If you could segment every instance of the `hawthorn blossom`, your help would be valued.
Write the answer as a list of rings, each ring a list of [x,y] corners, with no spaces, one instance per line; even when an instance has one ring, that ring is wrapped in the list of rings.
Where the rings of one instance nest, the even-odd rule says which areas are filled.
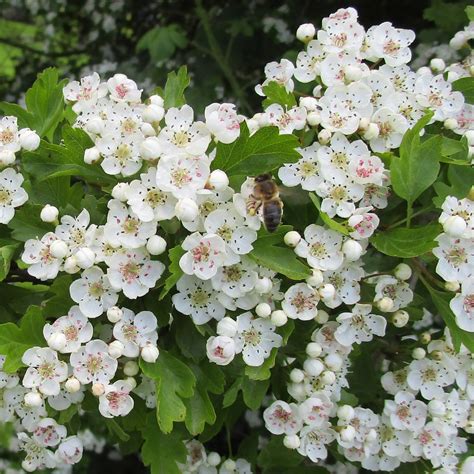
[[[240,262],[235,264],[220,267],[217,271],[216,275],[211,279],[212,286],[214,290],[222,292],[230,298],[238,298],[247,294],[253,290],[257,281],[258,277],[256,270],[257,265],[248,257],[242,256]]]
[[[313,427],[319,427],[325,424],[333,414],[334,406],[333,402],[325,395],[321,393],[313,396],[305,400],[299,407],[299,412],[304,423]]]
[[[61,217],[61,223],[56,227],[55,232],[57,237],[68,244],[69,252],[70,256],[74,254],[80,249],[87,246],[88,229],[90,222],[90,215],[87,209],[83,209],[76,218],[69,215],[65,215]]]
[[[442,450],[447,446],[447,432],[443,425],[438,422],[431,421],[425,425],[421,431],[417,435],[410,443],[410,451],[412,455],[425,457],[426,459],[430,459],[441,454]]]
[[[110,98],[118,102],[139,102],[141,97],[141,90],[139,90],[135,82],[123,74],[116,74],[107,81],[107,86],[110,94]]]
[[[400,146],[404,133],[408,130],[409,126],[407,119],[402,115],[393,111],[387,107],[381,107],[372,115],[372,122],[378,125],[379,131],[378,137],[370,140],[370,147],[375,152],[384,152]]]
[[[237,107],[233,104],[227,103],[220,104],[214,103],[206,107],[205,111],[206,125],[207,129],[212,133],[219,142],[227,144],[231,143],[239,137],[240,133],[240,122],[242,122],[244,118],[242,115],[238,115],[234,108]]]
[[[394,277],[390,276],[382,276],[377,279],[377,283],[375,289],[375,300],[378,300],[384,297],[388,297],[392,299],[393,303],[393,306],[390,312],[396,311],[409,305],[413,299],[413,292],[410,288],[408,283],[401,281]]]
[[[48,232],[40,240],[34,239],[30,239],[26,241],[23,253],[21,258],[23,262],[30,265],[27,270],[30,275],[41,280],[46,280],[55,278],[59,272],[62,263],[62,259],[55,258],[51,253],[51,244],[59,238],[53,232]]]
[[[436,271],[445,281],[462,281],[472,276],[474,263],[474,242],[470,239],[455,238],[443,233],[435,239],[438,243],[438,246],[432,250],[433,254],[439,259],[436,267]]]
[[[134,406],[134,399],[129,395],[131,388],[128,382],[124,380],[119,380],[110,385],[106,385],[104,394],[99,397],[99,411],[101,415],[107,418],[112,418],[118,416],[125,416],[130,413]]]
[[[261,96],[265,96],[262,88],[273,82],[285,87],[287,92],[292,92],[294,88],[294,83],[292,79],[294,68],[293,63],[287,59],[283,59],[279,62],[273,61],[266,65],[264,71],[266,79],[262,84],[255,87],[255,91]]]
[[[332,442],[336,437],[336,433],[329,427],[331,426],[329,422],[325,422],[319,427],[307,426],[303,427],[300,433],[301,443],[297,450],[301,455],[306,456],[312,461],[316,463],[320,460],[326,459],[328,452],[326,446]]]
[[[461,292],[452,299],[450,303],[450,307],[456,317],[456,322],[459,327],[465,331],[474,332],[474,282],[472,278],[463,281],[461,285]]]
[[[19,432],[17,436],[20,443],[20,449],[26,453],[25,459],[24,461],[30,471],[48,468],[56,468],[57,462],[53,452],[43,445],[23,432]]]
[[[94,71],[91,75],[85,76],[80,81],[70,81],[63,89],[64,98],[69,101],[76,102],[73,106],[73,110],[77,113],[83,112],[92,106],[96,104],[98,100],[104,97],[107,93],[107,86],[105,83],[101,83],[99,75]]]
[[[421,360],[416,360],[411,363],[408,370],[407,383],[410,388],[417,391],[419,390],[424,398],[428,400],[442,397],[444,393],[443,387],[451,385],[454,381],[454,375],[445,367],[439,362],[427,359],[423,359]]]
[[[7,168],[0,172],[0,224],[8,224],[14,216],[15,212],[15,209],[25,203],[28,199],[28,195],[24,189],[21,186],[24,180],[23,176],[12,168]]]
[[[288,316],[293,319],[298,319],[305,321],[313,319],[317,314],[317,306],[320,298],[318,292],[306,283],[300,283],[293,285],[286,291],[284,300],[282,303],[282,308]]]
[[[294,72],[294,77],[299,81],[303,83],[307,83],[315,80],[320,73],[321,64],[326,55],[321,43],[317,40],[311,40],[307,46],[306,51],[302,51],[298,54],[296,62],[296,68]]]
[[[12,116],[7,116],[0,119],[0,151],[7,151],[13,153],[18,152],[21,148],[19,137],[19,133],[18,129],[17,118]],[[11,171],[15,171],[12,168]]]
[[[289,435],[298,433],[303,425],[302,419],[300,413],[299,408],[295,403],[289,404],[280,400],[276,400],[264,411],[263,416],[267,430],[276,435],[284,434]]]
[[[234,359],[236,352],[236,345],[234,339],[227,336],[211,336],[208,340],[206,344],[206,348],[207,356],[210,361],[223,366],[228,365]]]
[[[416,400],[414,395],[411,392],[401,391],[395,395],[395,400],[385,400],[384,414],[390,417],[390,422],[393,427],[398,430],[407,430],[415,432],[419,432],[425,424],[427,416],[427,406],[421,400]]]
[[[33,432],[33,439],[39,444],[46,447],[52,447],[56,446],[60,443],[62,439],[66,437],[67,433],[66,429],[63,425],[59,425],[54,419],[50,418],[44,418],[38,422]]]
[[[78,463],[81,460],[83,451],[83,445],[81,440],[76,436],[70,436],[61,443],[56,451],[56,456],[63,464],[70,465]]]
[[[280,104],[272,104],[266,108],[265,113],[270,125],[278,126],[280,133],[290,134],[295,130],[299,130],[303,129],[306,123],[306,117],[307,113],[305,108],[301,107],[293,107],[286,111]]]

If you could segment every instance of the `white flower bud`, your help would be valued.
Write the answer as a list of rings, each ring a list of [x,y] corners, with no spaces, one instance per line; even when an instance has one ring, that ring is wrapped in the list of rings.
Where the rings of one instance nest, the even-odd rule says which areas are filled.
[[[459,125],[457,120],[453,118],[449,118],[444,121],[444,127],[449,130],[452,130],[458,128]]]
[[[426,75],[430,75],[431,73],[431,72],[430,68],[426,66],[421,66],[416,72],[417,75],[419,76]]]
[[[226,470],[230,472],[234,472],[236,468],[236,462],[231,459],[226,459],[228,460],[224,461],[221,467],[221,470]]]
[[[337,408],[337,416],[341,421],[346,422],[350,421],[354,416],[355,412],[353,407],[349,405],[343,405]]]
[[[124,380],[130,388],[130,390],[132,390],[136,388],[137,384],[137,382],[135,378],[133,377],[126,377]]]
[[[307,96],[309,97],[301,97],[300,100],[300,106],[306,108],[308,112],[309,111],[311,112],[317,110],[318,106],[318,102],[316,98],[315,97],[311,97]]]
[[[37,461],[35,461],[28,459],[26,459],[22,461],[21,466],[24,471],[29,472],[33,472],[37,470]]]
[[[309,357],[314,358],[316,358],[320,356],[322,352],[322,348],[320,344],[315,342],[312,342],[307,344],[306,349],[306,353]]]
[[[366,117],[362,117],[359,122],[359,126],[358,131],[363,132],[367,130],[370,124],[370,120]]]
[[[337,372],[341,369],[343,364],[343,360],[341,356],[339,354],[335,353],[330,353],[325,357],[324,362],[328,369],[333,370],[331,371]]]
[[[86,269],[91,267],[94,265],[95,261],[95,254],[91,249],[87,247],[83,247],[76,252],[75,256],[77,265],[82,269]]]
[[[271,306],[267,303],[260,303],[255,307],[255,312],[258,316],[262,318],[266,318],[270,316],[272,312]]]
[[[447,291],[455,292],[459,291],[460,287],[460,283],[457,281],[448,281],[446,282],[445,282],[444,286]]]
[[[355,429],[352,425],[348,425],[343,428],[340,432],[340,436],[342,441],[347,442],[352,442],[354,439],[356,434],[356,430]]]
[[[222,366],[229,365],[227,364],[231,363],[235,356],[235,341],[231,337],[225,336],[219,336],[215,337],[213,336],[208,339],[206,346],[206,350],[207,356],[210,361]]]
[[[328,283],[319,288],[318,292],[319,292],[320,297],[324,300],[324,299],[328,299],[329,300],[333,298],[335,294],[336,293],[335,288],[333,285]]]
[[[223,190],[228,187],[229,183],[229,179],[227,175],[224,171],[220,170],[215,170],[213,171],[212,171],[209,177],[208,182],[211,188],[217,190],[215,191],[219,191]]]
[[[434,399],[428,403],[428,407],[429,411],[432,416],[443,416],[446,412],[446,407],[444,403],[438,400]]]
[[[121,320],[123,316],[123,310],[116,306],[113,306],[107,310],[107,318],[110,322],[114,324]]]
[[[151,255],[160,255],[164,253],[167,247],[167,243],[165,239],[162,237],[158,235],[152,235],[148,240],[146,246],[146,248]]]
[[[54,206],[47,204],[42,208],[42,209],[40,213],[40,217],[43,222],[52,223],[56,221],[58,217],[59,213],[59,210]]]
[[[333,384],[336,380],[336,376],[334,372],[333,371],[329,371],[325,370],[321,375],[321,382],[325,385],[329,385]]]
[[[442,72],[445,70],[446,66],[445,62],[443,59],[439,58],[432,58],[430,62],[430,67],[433,71],[437,73]]]
[[[99,149],[96,147],[92,147],[90,148],[85,150],[84,155],[84,162],[87,164],[92,164],[96,163],[100,160],[101,156]]]
[[[76,393],[80,390],[81,386],[81,384],[77,378],[73,377],[70,377],[65,383],[65,390],[69,393]]]
[[[384,297],[379,300],[375,302],[376,305],[379,310],[383,312],[390,312],[393,308],[394,304],[393,300],[389,297]]]
[[[159,122],[163,119],[165,112],[164,108],[162,106],[155,104],[151,103],[151,104],[145,107],[142,113],[142,119],[146,122],[150,123]]]
[[[374,139],[378,137],[380,132],[379,126],[375,123],[370,123],[367,128],[363,135],[364,139],[369,141]]]
[[[279,327],[283,326],[287,323],[288,319],[287,315],[286,314],[283,310],[277,310],[272,312],[271,317],[271,321],[275,326]]]
[[[455,215],[447,218],[443,224],[443,228],[446,233],[453,237],[461,237],[465,231],[467,227],[466,221],[460,216]]]
[[[467,36],[465,32],[464,31],[460,31],[455,34],[455,36],[449,41],[449,46],[454,49],[457,50],[461,49],[466,44],[467,40]]]
[[[296,247],[301,240],[301,235],[296,231],[290,231],[285,234],[284,239],[284,243],[288,246],[293,248]]]
[[[73,274],[77,273],[80,269],[77,264],[77,261],[75,256],[69,256],[71,257],[67,257],[64,263],[64,271],[69,274]]]
[[[61,259],[65,257],[67,257],[66,256],[68,252],[68,246],[64,241],[60,240],[55,240],[50,246],[50,251],[51,255],[55,258]]]
[[[94,383],[92,386],[92,394],[97,397],[98,397],[104,394],[105,392],[105,388],[103,384],[101,383]]]
[[[262,277],[257,280],[254,288],[257,293],[262,294],[266,294],[270,292],[272,290],[273,284],[270,278],[266,277]]]
[[[310,23],[306,23],[301,25],[297,28],[296,36],[298,40],[307,43],[313,39],[316,33],[316,30],[314,25]]]
[[[362,254],[363,250],[362,246],[357,241],[350,239],[344,242],[342,246],[342,250],[346,259],[349,261],[355,261],[359,259]]]
[[[139,367],[136,361],[127,361],[124,366],[123,373],[127,376],[133,377],[139,373]]]
[[[406,280],[410,279],[412,275],[412,271],[410,266],[404,263],[401,263],[395,267],[394,272],[395,277],[401,280]]]
[[[420,360],[426,357],[426,350],[420,347],[416,347],[418,348],[413,349],[412,354],[412,358],[416,360]]]
[[[141,351],[141,356],[144,361],[150,363],[155,363],[158,358],[159,354],[159,350],[155,345],[151,344],[147,344]]]
[[[105,123],[103,119],[98,116],[91,118],[87,123],[85,127],[88,132],[93,134],[100,135],[104,131]]]
[[[474,456],[470,456],[466,458],[462,464],[459,474],[472,474],[474,471]],[[472,433],[472,431],[468,431],[468,433]]]
[[[27,151],[34,151],[39,147],[40,143],[40,137],[36,132],[29,129],[22,129],[19,133],[19,141],[21,148]]]
[[[213,451],[214,452],[209,452],[207,456],[207,465],[208,463],[211,467],[215,467],[219,465],[221,461],[221,457],[217,452]]]
[[[344,69],[344,76],[345,80],[351,82],[360,80],[363,76],[364,75],[363,71],[359,67],[352,65],[347,65]]]
[[[469,420],[463,428],[464,430],[465,431],[470,434],[474,434],[474,420]],[[471,471],[468,471],[468,474],[471,474]]]
[[[315,321],[320,324],[325,324],[329,319],[329,315],[325,310],[319,309],[315,317]]]
[[[224,317],[224,318],[220,320],[217,324],[216,333],[221,336],[226,336],[231,338],[235,336],[237,332],[237,322],[231,318],[229,317]]]
[[[298,435],[294,434],[292,435],[286,435],[283,440],[283,443],[286,448],[291,449],[297,449],[300,445],[300,439]]]
[[[160,95],[156,94],[149,96],[150,103],[161,107],[164,107],[164,100]]]
[[[322,272],[318,269],[312,269],[312,275],[306,279],[306,282],[311,286],[315,288],[319,287],[323,282],[324,281],[324,277]]]
[[[149,137],[156,136],[157,134],[152,124],[147,123],[143,122],[140,128],[142,132],[145,137]]]
[[[48,346],[52,349],[56,351],[62,351],[66,345],[67,344],[67,340],[65,334],[61,332],[55,332],[48,338],[47,342]]]
[[[120,182],[120,183],[116,184],[112,190],[112,194],[111,192],[113,198],[123,202],[127,201],[128,197],[127,195],[128,193],[129,188],[128,183]]]
[[[42,405],[43,400],[41,396],[38,392],[29,392],[25,394],[24,398],[24,402],[27,407],[38,407]]]
[[[315,110],[310,112],[307,115],[307,123],[312,127],[317,127],[321,122],[321,115],[319,111]]]
[[[1,150],[0,153],[0,166],[7,166],[11,165],[15,162],[16,158],[15,153],[10,150]]]
[[[421,333],[419,337],[419,341],[423,344],[428,344],[431,340],[432,339],[431,335],[428,331],[424,331],[426,332]]]
[[[161,155],[162,149],[157,137],[153,136],[145,138],[141,143],[139,147],[140,155],[144,160],[154,160],[158,159]]]
[[[316,98],[321,98],[323,94],[323,90],[321,85],[317,85],[313,88],[312,95]]]
[[[190,222],[194,220],[198,217],[199,213],[199,208],[196,202],[189,198],[184,198],[179,200],[175,206],[176,217],[180,220],[184,222]]]
[[[323,372],[325,368],[323,363],[318,359],[306,359],[303,364],[303,368],[306,373],[311,376],[316,377],[320,375]]]
[[[257,120],[256,120],[252,118],[246,120],[247,125],[249,129],[249,131],[251,135],[257,131],[260,128]]]
[[[116,340],[111,342],[108,346],[108,354],[115,359],[116,359],[120,358],[123,354],[125,346],[124,345],[121,341]]]
[[[469,130],[465,132],[464,136],[465,136],[467,140],[469,145],[474,145],[474,130]]]
[[[290,380],[294,383],[301,383],[304,379],[304,373],[301,369],[295,368],[290,372]]]
[[[322,129],[318,134],[318,140],[321,145],[325,145],[329,143],[330,140],[332,135],[330,131],[326,129]]]
[[[392,316],[392,322],[395,327],[400,328],[405,327],[409,320],[409,315],[406,311],[402,310],[397,310]]]

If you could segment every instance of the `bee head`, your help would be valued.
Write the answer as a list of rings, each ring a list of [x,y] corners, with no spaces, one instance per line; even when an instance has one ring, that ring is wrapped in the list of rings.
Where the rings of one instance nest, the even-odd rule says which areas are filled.
[[[259,183],[271,180],[272,178],[271,174],[267,173],[263,173],[265,174],[261,174],[255,177],[255,182],[257,182]]]

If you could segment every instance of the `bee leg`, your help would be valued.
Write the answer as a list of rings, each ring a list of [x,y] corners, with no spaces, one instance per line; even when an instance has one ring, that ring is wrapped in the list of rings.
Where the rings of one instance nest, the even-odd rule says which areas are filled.
[[[251,216],[255,216],[262,205],[262,201],[258,199],[252,194],[253,195],[250,195],[247,201],[247,211]]]

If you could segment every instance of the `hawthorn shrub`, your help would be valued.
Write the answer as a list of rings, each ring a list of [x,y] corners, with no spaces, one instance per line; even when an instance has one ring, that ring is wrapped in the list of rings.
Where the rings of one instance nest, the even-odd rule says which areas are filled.
[[[0,416],[3,449],[0,466],[6,472],[49,470],[78,473],[91,452],[107,449],[115,456],[137,453],[152,473],[288,473],[417,470],[444,473],[472,471],[470,435],[474,433],[474,291],[473,98],[472,22],[450,42],[465,59],[449,66],[440,57],[414,72],[408,65],[415,34],[386,22],[365,30],[352,7],[330,14],[317,31],[313,24],[300,25],[296,36],[304,45],[294,64],[286,59],[265,65],[265,80],[254,89],[263,99],[263,111],[249,118],[239,114],[235,103],[213,103],[198,117],[183,96],[190,82],[185,66],[170,74],[164,87],[146,98],[133,80],[119,73],[103,81],[96,72],[77,81],[60,80],[55,69],[44,70],[25,95],[25,107],[3,102],[0,107],[6,116],[0,120],[0,293],[2,298],[0,334]]]

